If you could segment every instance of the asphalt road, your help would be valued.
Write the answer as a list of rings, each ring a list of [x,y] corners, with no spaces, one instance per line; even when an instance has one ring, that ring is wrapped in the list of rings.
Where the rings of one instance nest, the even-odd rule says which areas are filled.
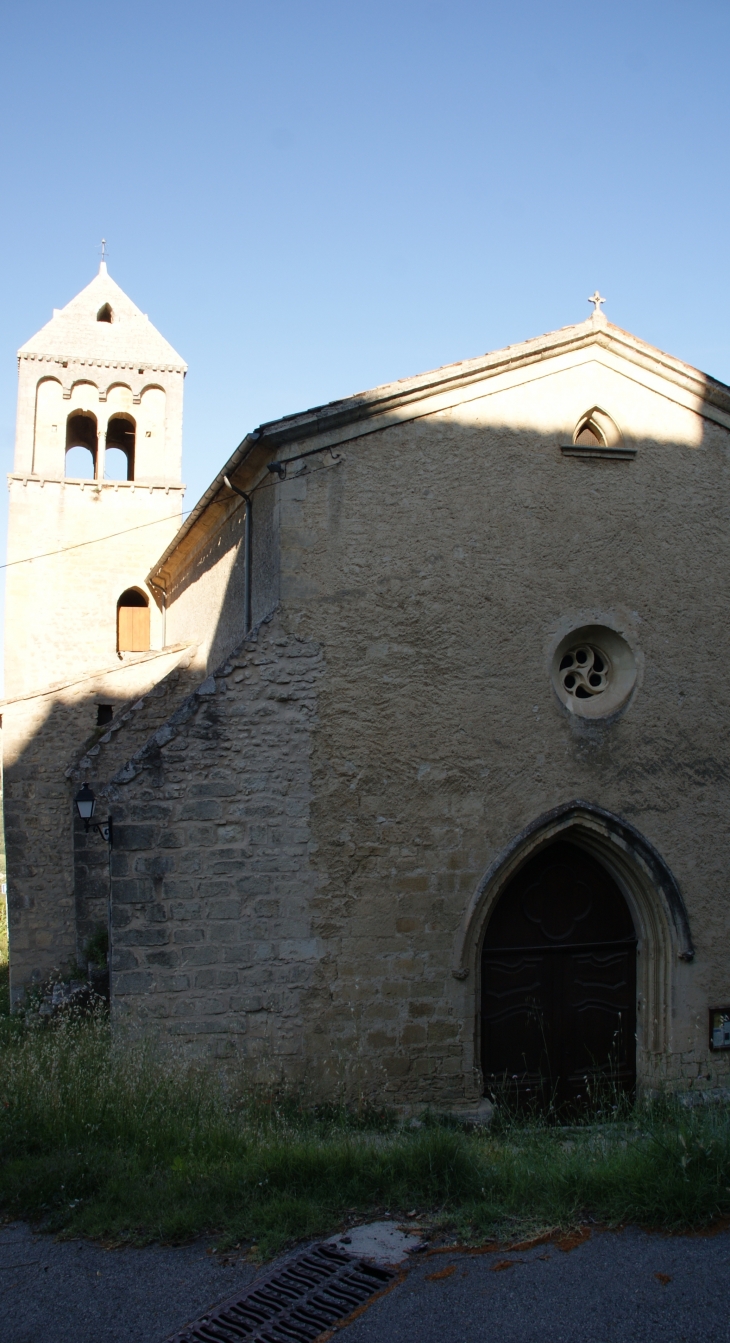
[[[406,1278],[376,1302],[342,1332],[348,1343],[536,1343],[687,1343],[730,1343],[730,1234],[667,1238],[630,1229],[617,1233],[595,1232],[569,1252],[549,1244],[523,1252],[421,1254],[410,1260]],[[107,1250],[82,1242],[60,1242],[36,1235],[19,1223],[0,1228],[0,1337],[4,1343],[157,1343],[216,1301],[246,1287],[254,1280],[254,1270],[246,1264],[221,1265],[203,1244],[178,1249],[162,1248]]]
[[[346,1330],[347,1343],[477,1343],[701,1343],[726,1343],[730,1338],[730,1235],[675,1237],[648,1235],[630,1228],[620,1233],[595,1233],[568,1253],[548,1244],[523,1253],[421,1256],[402,1284],[372,1306]]]
[[[34,1235],[26,1225],[15,1223],[0,1227],[0,1343],[156,1343],[221,1299],[247,1286],[255,1278],[255,1270],[249,1265],[222,1266],[204,1243],[180,1248],[153,1246],[142,1249],[107,1250],[84,1241],[57,1242],[51,1237]]]

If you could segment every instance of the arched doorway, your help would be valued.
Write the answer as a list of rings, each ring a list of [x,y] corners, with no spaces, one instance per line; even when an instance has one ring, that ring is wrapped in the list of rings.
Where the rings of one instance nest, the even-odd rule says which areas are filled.
[[[636,934],[629,909],[619,887],[600,862],[580,847],[562,840],[547,846],[520,868],[500,896],[488,924],[482,950],[482,1062],[486,1089],[505,1086],[517,1102],[564,1107],[581,1104],[602,1085],[609,1084],[631,1093],[636,1081]]]

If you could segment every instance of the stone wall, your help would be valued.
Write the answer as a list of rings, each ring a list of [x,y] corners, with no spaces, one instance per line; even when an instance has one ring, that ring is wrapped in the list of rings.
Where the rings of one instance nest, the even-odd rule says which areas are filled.
[[[336,953],[315,933],[312,904],[318,878],[310,860],[311,734],[316,715],[316,689],[324,668],[319,645],[288,634],[277,619],[270,619],[188,698],[167,723],[110,783],[115,823],[115,847],[112,859],[112,990],[115,1018],[155,1027],[201,1053],[248,1058],[277,1077],[304,1076],[308,1067],[304,1034],[318,1010],[322,964]]]
[[[640,1078],[727,1079],[728,1058],[708,1052],[708,1008],[730,998],[725,932],[729,913],[725,827],[730,762],[722,742],[729,699],[718,638],[724,647],[724,515],[728,499],[728,432],[603,366],[542,372],[531,384],[383,431],[345,449],[341,467],[308,473],[281,485],[282,609],[301,635],[321,641],[327,660],[314,743],[312,826],[329,933],[340,949],[328,1029],[340,1033],[353,1011],[360,1014],[356,1045],[400,1079],[401,1095],[439,1096],[470,1084],[479,1063],[477,961],[461,983],[451,977],[451,954],[464,913],[486,872],[524,827],[555,807],[581,797],[631,820],[665,858],[684,894],[696,945],[694,963],[670,959],[661,967],[670,984],[657,1055],[645,1039],[639,1058]],[[550,652],[563,633],[593,620],[624,630],[641,657],[640,685],[632,704],[614,720],[590,723],[571,717],[557,700],[550,679]],[[598,403],[612,413],[637,453],[634,461],[580,461],[561,454],[584,410]]]
[[[12,1001],[21,998],[26,984],[42,977],[80,952],[74,877],[73,836],[73,797],[81,777],[72,770],[84,744],[95,749],[100,735],[96,727],[98,703],[114,705],[121,720],[125,712],[186,656],[186,650],[178,647],[159,654],[137,655],[135,661],[79,678],[77,682],[5,704],[3,712],[4,810],[8,868],[8,900]]]
[[[195,668],[195,646],[190,646],[182,652],[172,670],[131,704],[119,706],[110,725],[94,732],[80,756],[65,772],[74,793],[84,781],[91,785],[97,799],[97,818],[104,822],[110,811],[108,779],[128,761],[167,720],[201,680]],[[108,924],[110,885],[108,846],[95,830],[86,831],[83,823],[74,808],[74,882],[76,939],[80,955],[86,941],[99,926]]]
[[[670,960],[662,969],[670,983],[659,1058],[640,1051],[640,1076],[728,1076],[728,1059],[708,1052],[708,1007],[730,1000],[726,824],[729,769],[724,726],[730,695],[723,672],[725,510],[728,504],[727,433],[602,370],[549,378],[544,369],[542,381],[516,393],[383,431],[348,449],[342,465],[281,486],[282,608],[301,636],[321,641],[327,661],[314,744],[312,828],[327,904],[328,934],[340,949],[330,1020],[337,1033],[357,1003],[360,1046],[401,1078],[401,1095],[438,1096],[471,1083],[479,1064],[477,960],[461,983],[451,977],[453,947],[465,910],[486,872],[523,828],[551,809],[580,797],[632,821],[667,861],[684,894],[697,949],[693,964]],[[550,651],[562,634],[592,620],[623,629],[642,657],[641,683],[632,704],[613,721],[590,723],[573,717],[559,704],[550,680]],[[585,462],[560,455],[581,408],[604,404],[624,427],[635,423],[637,456],[632,462]]]
[[[372,433],[337,455],[298,464],[276,488],[282,600],[275,621],[207,684],[216,694],[199,696],[116,785],[126,821],[114,878],[115,1011],[157,1026],[202,1051],[260,1056],[283,1078],[304,1079],[317,1092],[389,1096],[401,1103],[464,1103],[479,1091],[479,974],[475,951],[463,975],[452,974],[454,947],[466,911],[487,870],[536,817],[580,797],[631,821],[661,854],[682,888],[697,950],[694,963],[680,962],[676,945],[659,969],[667,984],[662,1022],[639,1041],[641,1083],[726,1077],[728,1061],[707,1051],[707,1008],[730,999],[725,934],[728,911],[725,823],[729,766],[723,738],[728,701],[722,621],[728,432],[607,370],[590,368],[542,374],[528,387]],[[595,620],[622,631],[639,653],[640,683],[627,709],[604,723],[576,719],[559,702],[550,679],[550,651],[565,631]],[[635,460],[583,462],[560,453],[582,413],[593,403],[635,429]],[[312,650],[308,673],[288,683],[302,703],[276,697],[292,651]],[[286,817],[288,797],[304,810],[295,824]]]

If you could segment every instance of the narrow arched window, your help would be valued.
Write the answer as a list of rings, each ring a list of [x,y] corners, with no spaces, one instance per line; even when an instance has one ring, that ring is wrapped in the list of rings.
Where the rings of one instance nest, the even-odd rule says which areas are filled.
[[[113,321],[113,312],[109,303],[105,303],[99,310],[97,314],[97,321],[101,322],[112,323]]]
[[[138,589],[131,588],[124,591],[118,600],[117,607],[117,644],[119,652],[143,652],[150,650],[150,622],[149,599]]]
[[[76,412],[68,417],[66,429],[66,443],[65,476],[72,479],[94,479],[96,472],[97,446],[97,424],[94,416],[88,413]]]
[[[134,480],[134,461],[136,437],[136,425],[132,416],[119,414],[111,417],[107,426],[104,477],[110,480]]]

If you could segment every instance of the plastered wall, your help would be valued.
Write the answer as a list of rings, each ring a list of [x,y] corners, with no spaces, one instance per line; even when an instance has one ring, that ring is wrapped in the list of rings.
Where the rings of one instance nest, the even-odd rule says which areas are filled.
[[[200,546],[190,555],[168,583],[167,637],[171,641],[196,641],[196,663],[202,674],[215,669],[245,634],[245,504],[234,496],[224,502]],[[277,491],[270,476],[253,492],[251,556],[251,624],[256,625],[277,606],[279,591],[279,565]]]
[[[402,1103],[466,1100],[479,1092],[477,964],[455,979],[452,955],[465,910],[485,873],[520,831],[545,812],[578,797],[630,820],[660,853],[682,889],[697,952],[693,963],[667,961],[667,1013],[639,1062],[643,1085],[662,1077],[715,1086],[726,1076],[725,1058],[707,1051],[707,1008],[730,1000],[725,822],[728,801],[725,550],[730,487],[727,431],[607,357],[542,366],[519,384],[474,391],[459,404],[361,438],[332,461],[313,462],[276,487],[281,599],[276,620],[214,676],[192,708],[116,786],[131,830],[115,860],[115,1010],[172,1032],[200,1051],[260,1053],[274,1072],[304,1076],[313,1090],[390,1095]],[[587,723],[570,716],[552,691],[550,653],[561,634],[588,622],[608,622],[635,646],[641,669],[634,699],[614,721]],[[587,462],[561,454],[582,414],[600,405],[637,449],[634,460]],[[292,812],[282,780],[297,784]],[[282,944],[309,948],[281,956]]]
[[[161,612],[145,582],[158,543],[162,546],[172,538],[179,524],[182,490],[148,489],[65,482],[11,479],[9,485],[8,571],[6,581],[6,696],[10,698],[99,669],[117,658],[116,606],[124,589],[138,586],[150,599],[152,648],[162,647]]]

